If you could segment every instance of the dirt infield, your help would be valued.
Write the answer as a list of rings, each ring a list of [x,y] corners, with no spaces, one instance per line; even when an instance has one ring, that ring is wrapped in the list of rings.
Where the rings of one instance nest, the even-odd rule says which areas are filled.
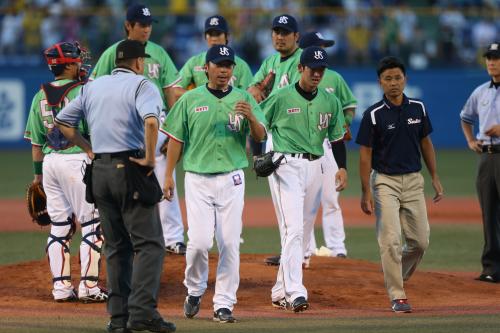
[[[299,315],[271,308],[270,290],[275,280],[277,268],[263,265],[264,255],[241,255],[241,280],[235,313],[239,318],[252,317],[377,317],[392,316],[384,287],[382,274],[379,265],[359,260],[313,257],[310,269],[304,271],[304,280],[309,292],[310,310]],[[496,313],[500,312],[500,285],[476,281],[470,273],[417,272],[406,285],[407,294],[414,308],[414,315],[446,315]],[[0,316],[20,316],[28,314],[32,316],[54,317],[69,314],[73,316],[81,316],[106,317],[105,304],[56,303],[52,300],[49,268],[45,260],[19,264],[0,267],[0,276],[13,278],[3,279],[0,285]],[[159,307],[162,314],[168,317],[182,317],[182,305],[185,295],[185,289],[182,283],[185,264],[184,257],[178,256],[168,256],[165,261]],[[210,318],[212,310],[212,301],[217,258],[211,254],[210,261],[209,287],[202,302],[201,318]],[[78,277],[77,258],[73,258],[73,277]]]
[[[441,202],[434,204],[429,201],[427,205],[428,209],[430,224],[445,223],[480,223],[481,219],[481,213],[476,198],[446,198]],[[34,231],[41,229],[31,222],[27,212],[26,204],[23,200],[16,199],[12,200],[0,200],[0,231]],[[276,224],[274,209],[270,198],[246,198],[243,219],[245,226],[275,226]],[[341,198],[340,203],[342,208],[346,226],[365,225],[372,225],[374,222],[374,217],[365,215],[360,211],[358,198]],[[181,208],[186,222],[184,201],[181,201]],[[320,225],[320,221],[316,220],[317,225]]]

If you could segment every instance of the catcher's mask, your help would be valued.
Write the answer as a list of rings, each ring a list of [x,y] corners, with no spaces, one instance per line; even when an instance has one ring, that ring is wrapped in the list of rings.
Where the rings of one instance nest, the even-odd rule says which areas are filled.
[[[79,63],[81,64],[80,68],[79,79],[84,80],[88,75],[90,71],[90,65],[85,63],[90,60],[90,52],[85,49],[86,48],[81,47],[79,43],[75,41],[74,43],[66,42],[57,43],[50,47],[44,51],[44,55],[50,70],[52,71],[55,67],[62,66],[72,63]]]

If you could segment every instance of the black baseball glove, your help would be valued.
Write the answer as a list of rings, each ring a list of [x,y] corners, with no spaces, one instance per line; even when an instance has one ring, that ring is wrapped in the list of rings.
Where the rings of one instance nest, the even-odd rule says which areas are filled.
[[[280,165],[281,161],[284,157],[282,154],[276,161],[273,161],[273,156],[275,152],[274,151],[270,151],[266,153],[258,156],[257,156],[254,161],[253,167],[255,171],[257,176],[263,177],[267,177],[271,175]]]

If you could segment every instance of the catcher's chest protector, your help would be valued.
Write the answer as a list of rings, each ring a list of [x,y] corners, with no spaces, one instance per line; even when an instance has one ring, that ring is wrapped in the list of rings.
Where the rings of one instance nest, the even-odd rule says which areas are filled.
[[[63,100],[68,93],[75,87],[84,83],[81,81],[73,81],[68,83],[61,86],[56,86],[50,83],[46,83],[42,84],[42,89],[45,95],[49,106],[55,107],[60,106]]]

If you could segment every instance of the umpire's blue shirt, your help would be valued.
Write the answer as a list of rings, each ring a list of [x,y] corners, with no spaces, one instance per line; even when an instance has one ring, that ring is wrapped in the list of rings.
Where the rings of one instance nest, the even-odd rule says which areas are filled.
[[[359,130],[357,135],[356,142],[361,145],[372,148],[372,168],[378,172],[391,175],[405,174],[421,171],[421,157],[420,146],[421,140],[432,132],[432,126],[424,105],[422,101],[415,99],[411,99],[403,94],[403,103],[399,106],[393,105],[385,96],[382,100],[368,108],[364,113]]]
[[[149,117],[159,118],[163,103],[157,87],[147,79],[131,70],[123,68],[115,68],[111,74],[100,77],[84,85],[79,96],[73,100],[58,113],[55,121],[67,126],[75,127],[84,116],[89,126],[93,153],[113,153],[144,148],[144,120]]]

